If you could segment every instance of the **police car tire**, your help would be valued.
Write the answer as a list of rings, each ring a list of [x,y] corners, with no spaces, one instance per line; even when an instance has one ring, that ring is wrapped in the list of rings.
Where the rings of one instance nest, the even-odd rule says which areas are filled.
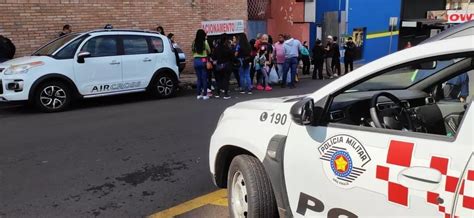
[[[34,98],[33,102],[35,107],[39,110],[46,113],[50,113],[63,111],[67,109],[71,103],[72,97],[72,93],[70,87],[64,83],[59,81],[48,81],[50,82],[45,82],[39,85],[35,91],[34,94]],[[43,91],[43,90],[48,87],[57,87],[63,90],[65,97],[64,101],[61,106],[53,109],[54,108],[46,107],[41,101],[41,95]]]
[[[278,217],[278,211],[274,194],[270,181],[261,162],[255,157],[248,155],[238,155],[232,161],[229,169],[228,178],[228,201],[231,217],[234,214],[231,200],[232,198],[232,189],[233,179],[236,172],[241,172],[244,178],[246,186],[248,209],[246,217]]]
[[[160,73],[154,80],[152,84],[151,90],[153,95],[158,98],[169,98],[175,96],[178,85],[174,78],[168,73],[164,73]],[[166,90],[160,91],[162,90],[159,90],[163,88],[168,88],[170,89]],[[173,85],[170,88],[169,85]],[[162,88],[159,88],[159,86],[162,87]]]

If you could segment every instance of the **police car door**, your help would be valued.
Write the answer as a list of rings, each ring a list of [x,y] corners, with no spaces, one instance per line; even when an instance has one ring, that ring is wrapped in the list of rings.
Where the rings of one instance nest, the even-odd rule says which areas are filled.
[[[323,126],[304,126],[293,124],[289,131],[284,154],[284,175],[291,211],[294,216],[321,217],[371,217],[398,216],[448,217],[453,213],[454,203],[458,195],[464,196],[465,205],[458,201],[458,205],[464,209],[462,213],[472,212],[474,201],[472,190],[465,193],[466,188],[473,188],[472,184],[463,187],[461,179],[466,165],[473,151],[474,109],[470,106],[455,138],[441,136],[355,126],[334,123]],[[465,180],[473,179],[472,170]]]

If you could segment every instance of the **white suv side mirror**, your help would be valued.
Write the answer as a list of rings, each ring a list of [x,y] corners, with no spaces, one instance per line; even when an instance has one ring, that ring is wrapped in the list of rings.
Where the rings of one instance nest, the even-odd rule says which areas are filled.
[[[85,63],[85,58],[86,58],[91,56],[90,52],[80,52],[77,57],[78,57],[77,61],[79,62],[77,63]]]

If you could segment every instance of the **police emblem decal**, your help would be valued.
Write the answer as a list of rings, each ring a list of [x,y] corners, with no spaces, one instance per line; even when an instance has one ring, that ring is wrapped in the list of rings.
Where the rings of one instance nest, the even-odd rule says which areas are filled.
[[[370,156],[362,144],[356,139],[347,135],[336,135],[325,141],[318,149],[321,156],[320,159],[324,162],[323,167],[325,172],[329,179],[341,187],[346,188],[352,187],[354,181],[356,181],[366,170],[366,166],[371,160]]]

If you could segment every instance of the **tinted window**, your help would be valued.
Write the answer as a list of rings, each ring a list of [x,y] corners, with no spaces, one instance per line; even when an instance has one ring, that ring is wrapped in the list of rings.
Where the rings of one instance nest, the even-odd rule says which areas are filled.
[[[58,52],[55,56],[55,58],[60,59],[71,59],[73,58],[75,54],[77,49],[84,39],[85,39],[90,35],[85,35],[79,38],[78,38],[66,46]]]
[[[163,40],[161,38],[155,37],[153,37],[151,38],[152,42],[152,46],[154,50],[154,53],[162,53],[164,50]]]
[[[123,38],[124,54],[126,55],[145,54],[149,53],[149,48],[148,43],[146,39],[146,37],[140,36],[124,36]]]
[[[117,55],[117,42],[115,37],[111,36],[99,36],[101,37],[96,37],[89,40],[84,46],[81,51],[84,52],[89,52],[91,55],[91,57],[96,57],[113,56]]]

